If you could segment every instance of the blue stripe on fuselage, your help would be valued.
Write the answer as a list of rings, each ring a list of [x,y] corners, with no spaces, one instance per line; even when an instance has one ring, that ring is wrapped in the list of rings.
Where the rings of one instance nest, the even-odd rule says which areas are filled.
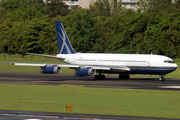
[[[167,74],[175,70],[176,69],[178,68],[172,67],[129,67],[131,71],[126,73],[133,74]]]
[[[146,67],[148,66],[144,67],[130,66],[126,66],[129,68],[130,68],[131,71],[123,72],[119,71],[119,72],[116,70],[109,70],[111,71],[104,70],[100,71],[102,70],[95,71],[98,73],[113,73],[117,74],[121,73],[132,74],[149,74],[160,75],[164,75],[172,72],[178,68],[176,67]]]

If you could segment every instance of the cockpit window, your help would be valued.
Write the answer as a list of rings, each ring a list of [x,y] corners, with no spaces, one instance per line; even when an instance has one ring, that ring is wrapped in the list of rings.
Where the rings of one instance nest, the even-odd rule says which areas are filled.
[[[169,60],[164,60],[165,63],[176,63],[172,60],[171,60],[167,59]]]

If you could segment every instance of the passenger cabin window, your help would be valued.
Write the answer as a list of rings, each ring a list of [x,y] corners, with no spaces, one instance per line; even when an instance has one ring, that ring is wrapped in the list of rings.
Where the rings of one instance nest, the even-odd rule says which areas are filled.
[[[172,60],[164,60],[165,63],[176,63]]]

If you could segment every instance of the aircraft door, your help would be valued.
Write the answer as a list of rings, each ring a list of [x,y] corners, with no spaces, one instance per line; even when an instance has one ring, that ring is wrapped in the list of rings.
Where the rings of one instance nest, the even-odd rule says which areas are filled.
[[[75,65],[76,59],[76,58],[74,58],[73,62]]]
[[[150,60],[147,60],[147,66],[150,67]]]

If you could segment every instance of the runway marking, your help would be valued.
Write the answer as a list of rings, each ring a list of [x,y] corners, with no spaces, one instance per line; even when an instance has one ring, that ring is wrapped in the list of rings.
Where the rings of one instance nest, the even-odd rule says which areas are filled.
[[[167,88],[176,89],[180,89],[180,86],[161,86],[158,88]]]
[[[30,119],[31,118],[34,118],[37,120],[42,120],[40,119],[36,119],[37,118],[44,118],[48,119],[46,118],[51,119],[67,119],[65,120],[69,119],[68,120],[72,119],[81,120],[104,120],[104,119],[96,118],[90,118],[86,117],[88,118],[82,117],[84,118],[78,117],[70,117],[56,116],[42,115],[32,115],[26,114],[28,115],[24,114],[23,115],[21,114],[0,114],[0,116],[4,116],[15,117],[30,117],[29,119],[25,119],[23,120],[33,120],[35,119]],[[106,119],[107,120],[114,120],[112,119]]]

